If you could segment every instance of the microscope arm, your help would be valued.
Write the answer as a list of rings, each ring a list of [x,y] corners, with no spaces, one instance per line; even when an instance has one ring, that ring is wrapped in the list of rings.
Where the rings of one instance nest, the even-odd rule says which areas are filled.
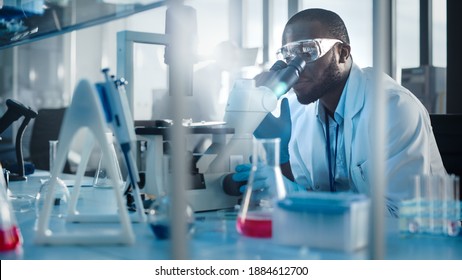
[[[22,116],[30,118],[35,118],[37,115],[37,113],[33,111],[30,107],[27,107],[19,102],[11,99],[7,99],[6,101],[7,109],[6,113],[0,118],[0,134],[2,134],[14,121],[18,120]]]
[[[15,143],[16,151],[16,156],[18,169],[18,173],[16,174],[10,174],[10,180],[14,181],[17,180],[26,180],[25,173],[22,145],[22,140],[24,132],[31,119],[30,117],[25,117],[18,130],[16,137],[16,145]]]
[[[4,132],[10,125],[21,117],[25,117],[19,128],[16,137],[16,142],[15,146],[16,152],[17,163],[19,171],[18,174],[10,174],[10,180],[25,180],[24,162],[23,157],[22,144],[22,140],[24,132],[31,119],[36,117],[37,113],[29,107],[27,107],[19,102],[11,99],[7,99],[6,104],[8,108],[6,113],[0,118],[0,134]]]

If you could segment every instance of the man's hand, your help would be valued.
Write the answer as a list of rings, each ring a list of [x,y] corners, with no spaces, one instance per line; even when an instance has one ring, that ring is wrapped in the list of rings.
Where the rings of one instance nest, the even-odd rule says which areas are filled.
[[[264,189],[273,184],[275,179],[274,174],[274,169],[267,166],[259,166],[254,174],[253,181],[253,190],[259,190]],[[248,181],[252,168],[252,164],[243,164],[236,166],[235,171],[237,172],[232,175],[232,179],[236,182],[242,182],[247,184],[241,185],[239,191],[242,193],[244,193],[247,187]],[[305,188],[288,179],[284,176],[282,176],[283,182],[287,193],[302,191],[306,191]]]

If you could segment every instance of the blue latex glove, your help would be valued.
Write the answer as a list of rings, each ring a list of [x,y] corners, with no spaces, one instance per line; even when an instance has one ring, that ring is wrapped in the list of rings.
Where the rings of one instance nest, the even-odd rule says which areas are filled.
[[[280,164],[288,163],[289,159],[289,154],[288,147],[291,135],[291,117],[290,113],[289,104],[287,98],[283,98],[281,104],[281,112],[279,117],[275,117],[270,111],[261,123],[254,132],[254,136],[259,139],[276,138],[280,138]]]
[[[253,187],[255,190],[262,189],[266,188],[274,182],[269,182],[266,180],[271,180],[272,176],[271,173],[273,169],[266,167],[268,168],[258,168],[254,175],[253,182],[254,183]],[[236,166],[235,170],[236,174],[233,174],[232,179],[237,182],[241,182],[248,181],[252,167],[252,164],[242,164]],[[306,190],[305,188],[292,181],[288,179],[284,176],[282,176],[283,180],[287,193],[296,192]],[[240,187],[240,192],[244,193],[248,185],[244,185]]]

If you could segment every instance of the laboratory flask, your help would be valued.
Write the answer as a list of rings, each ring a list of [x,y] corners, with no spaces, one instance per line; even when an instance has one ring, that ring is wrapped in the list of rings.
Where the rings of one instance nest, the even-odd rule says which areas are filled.
[[[149,225],[155,236],[159,239],[166,239],[170,238],[171,234],[171,209],[170,211],[171,203],[169,195],[159,195],[151,205],[148,211],[148,221]],[[185,211],[185,216],[187,225],[187,234],[189,235],[194,232],[194,212],[191,207],[187,203]]]
[[[97,188],[111,188],[113,184],[108,172],[107,169],[110,163],[111,158],[114,160],[117,168],[116,169],[118,174],[116,179],[119,188],[123,188],[124,184],[120,170],[120,166],[117,157],[113,141],[113,134],[110,132],[106,133],[106,138],[112,155],[110,159],[109,157],[105,157],[102,152],[99,161],[97,170],[95,174],[93,182],[93,186]]]
[[[280,138],[264,139],[253,139],[253,149],[251,161],[252,165],[249,177],[241,204],[236,225],[237,230],[240,234],[251,237],[268,238],[272,237],[272,216],[275,202],[282,199],[286,196],[286,189],[284,184],[279,162]]]
[[[41,214],[44,204],[47,200],[47,195],[52,195],[52,205],[51,216],[56,217],[62,218],[66,215],[69,201],[70,197],[70,193],[66,184],[59,177],[55,177],[54,180],[51,176],[45,180],[41,180],[41,185],[39,191],[36,195],[35,200],[36,218],[38,218]],[[53,170],[54,162],[56,157],[58,141],[56,140],[49,140],[49,160],[50,174]]]
[[[169,239],[171,235],[171,205],[171,197],[166,186],[170,185],[169,175],[165,174],[164,177],[164,185],[158,185],[158,194],[153,201],[150,206],[147,213],[148,224],[157,239]],[[186,202],[185,208],[185,212],[186,228],[188,236],[193,234],[195,230],[195,226],[194,224],[195,220],[194,211],[190,205]],[[169,171],[163,170],[167,173]]]
[[[22,243],[22,237],[13,212],[8,198],[7,193],[6,183],[3,174],[0,178],[0,241],[0,251],[2,253],[15,250],[21,247]],[[1,164],[0,169],[2,169]],[[3,260],[3,254],[2,257]]]
[[[69,191],[66,185],[60,178],[56,177],[53,179],[51,178],[43,182],[40,187],[39,191],[36,196],[35,206],[36,208],[36,218],[38,219],[41,214],[45,204],[47,200],[48,195],[52,195],[52,205],[51,216],[61,218],[65,217],[67,212],[70,195]]]

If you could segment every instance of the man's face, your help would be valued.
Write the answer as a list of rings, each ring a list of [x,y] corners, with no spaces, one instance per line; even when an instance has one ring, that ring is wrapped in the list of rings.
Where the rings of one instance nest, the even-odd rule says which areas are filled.
[[[293,87],[293,89],[297,96],[298,101],[302,104],[308,104],[314,102],[338,88],[339,84],[341,84],[341,74],[338,63],[338,56],[336,53],[336,45],[322,57],[312,62],[308,62],[298,81]],[[323,28],[316,22],[297,23],[292,25],[286,26],[283,37],[283,44],[285,44],[301,40],[321,38],[329,38]]]

